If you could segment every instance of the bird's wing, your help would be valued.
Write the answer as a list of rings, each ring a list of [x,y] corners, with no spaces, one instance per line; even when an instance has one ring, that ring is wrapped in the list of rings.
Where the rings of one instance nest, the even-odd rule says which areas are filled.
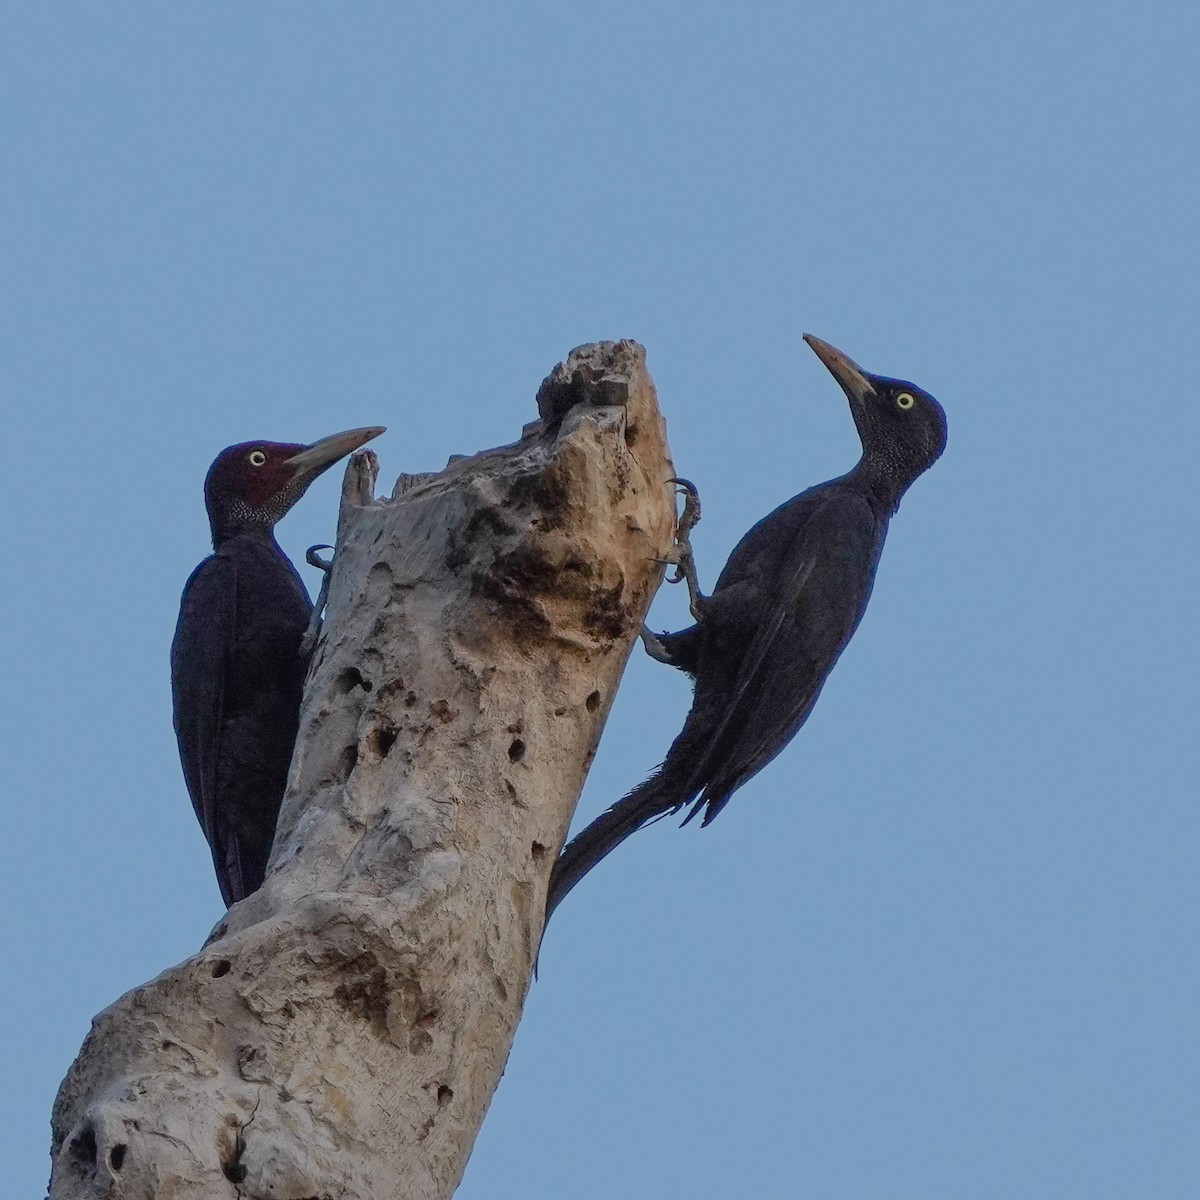
[[[857,626],[870,594],[878,554],[873,523],[864,501],[857,497],[834,497],[820,505],[793,538],[772,581],[763,581],[759,602],[767,610],[738,668],[735,689],[721,698],[722,715],[693,774],[694,787],[705,791],[688,819],[706,805],[705,824],[712,820],[734,791],[780,752],[807,718],[834,664]]]
[[[175,730],[184,777],[198,819],[210,846],[221,892],[228,905],[241,890],[236,842],[221,816],[218,792],[224,718],[224,682],[228,674],[237,614],[237,563],[233,557],[214,553],[197,567],[185,586],[171,652],[171,667]]]

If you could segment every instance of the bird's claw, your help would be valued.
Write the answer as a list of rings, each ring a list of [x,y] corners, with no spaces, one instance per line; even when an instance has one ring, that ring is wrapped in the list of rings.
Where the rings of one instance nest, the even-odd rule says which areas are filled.
[[[307,563],[328,575],[332,568],[332,560],[325,560],[319,555],[318,551],[326,549],[333,550],[334,546],[327,544],[319,544],[308,547],[305,557]]]
[[[701,519],[701,505],[698,489],[690,480],[680,477],[674,477],[667,481],[677,485],[677,495],[681,494],[685,496],[684,508],[677,521],[677,541],[686,544],[691,531]]]
[[[643,625],[638,633],[647,654],[656,661],[669,665],[676,665],[674,660],[658,636],[651,631],[647,626]]]
[[[694,619],[699,621],[705,598],[700,590],[690,538],[691,531],[701,519],[701,505],[698,489],[690,480],[680,477],[672,477],[669,482],[677,485],[677,493],[685,496],[683,510],[677,519],[675,542],[669,561],[675,568],[673,575],[667,577],[670,583],[687,582],[689,595],[689,609]]]
[[[319,550],[331,550],[335,548],[328,544],[319,544],[308,547],[304,558],[307,563],[323,572],[322,582],[309,624],[302,638],[300,650],[302,656],[306,661],[310,659],[315,648],[322,626],[322,616],[328,600],[333,563],[332,559],[326,560],[319,555]]]
[[[680,554],[674,548],[663,557],[653,556],[649,557],[648,561],[659,565],[678,568],[680,564]],[[673,583],[677,583],[681,581],[681,577],[668,577],[668,582]]]

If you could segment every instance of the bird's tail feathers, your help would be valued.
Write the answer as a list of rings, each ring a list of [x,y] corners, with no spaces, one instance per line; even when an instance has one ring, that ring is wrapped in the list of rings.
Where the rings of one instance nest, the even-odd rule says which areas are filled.
[[[715,788],[710,785],[691,803],[689,811],[680,824],[681,828],[689,824],[703,812],[703,818],[700,823],[701,828],[707,827],[727,804],[736,787],[723,787]]]
[[[558,905],[588,871],[637,830],[682,808],[691,796],[679,796],[677,786],[660,770],[594,820],[567,845],[556,863],[551,877],[546,906],[546,922]]]

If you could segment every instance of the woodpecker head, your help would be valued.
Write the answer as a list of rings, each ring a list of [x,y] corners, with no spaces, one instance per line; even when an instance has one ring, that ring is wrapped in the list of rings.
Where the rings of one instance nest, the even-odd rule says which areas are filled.
[[[350,430],[324,438],[310,445],[257,441],[237,444],[222,451],[211,465],[205,481],[205,501],[215,546],[222,540],[243,532],[269,532],[303,494],[309,485],[330,466],[384,431],[383,426]]]
[[[863,447],[863,456],[872,474],[894,497],[896,503],[910,484],[940,457],[946,447],[947,427],[945,413],[938,401],[926,391],[907,381],[872,374],[863,370],[848,356],[820,339],[805,333],[804,338],[838,382],[847,396]]]

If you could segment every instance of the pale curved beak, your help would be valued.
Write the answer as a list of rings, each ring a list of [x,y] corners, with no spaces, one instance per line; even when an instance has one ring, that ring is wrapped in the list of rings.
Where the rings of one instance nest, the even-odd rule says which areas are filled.
[[[339,460],[386,431],[385,427],[364,427],[341,432],[318,440],[287,460],[288,465],[292,467],[296,477],[303,476],[314,478]]]
[[[875,393],[874,386],[864,371],[848,356],[830,344],[815,336],[805,333],[803,337],[837,381],[852,402],[861,405]]]

